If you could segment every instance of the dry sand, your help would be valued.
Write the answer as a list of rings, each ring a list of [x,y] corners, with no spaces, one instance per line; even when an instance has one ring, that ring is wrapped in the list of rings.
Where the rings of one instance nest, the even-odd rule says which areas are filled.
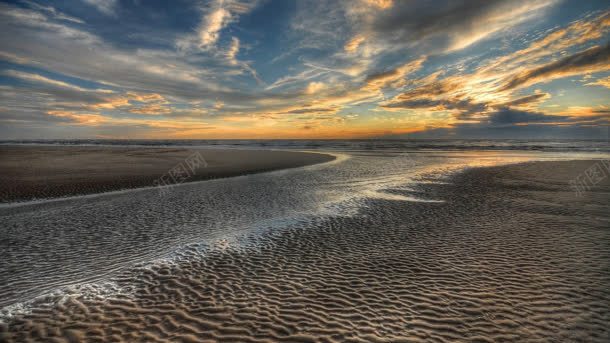
[[[187,251],[177,261],[131,271],[118,278],[118,284],[136,286],[131,297],[108,299],[70,298],[60,305],[40,307],[31,314],[18,317],[0,328],[1,338],[9,342],[42,341],[85,342],[443,342],[608,342],[610,315],[610,184],[608,176],[581,197],[576,197],[567,183],[596,162],[545,162],[469,170],[454,177],[450,184],[423,184],[417,191],[430,197],[447,200],[443,203],[414,203],[375,199],[357,217],[338,217],[313,227],[293,228],[280,233],[261,237],[255,249],[217,251],[204,255]]]
[[[2,146],[0,150],[0,202],[38,198],[49,198],[72,195],[104,192],[123,189],[151,186],[160,178],[167,183],[174,183],[167,171],[183,163],[191,157],[196,158],[198,152],[206,164],[199,163],[199,167],[185,176],[182,168],[178,180],[186,182],[297,167],[329,161],[335,158],[329,155],[313,153],[278,151],[211,149],[147,148],[102,147]]]

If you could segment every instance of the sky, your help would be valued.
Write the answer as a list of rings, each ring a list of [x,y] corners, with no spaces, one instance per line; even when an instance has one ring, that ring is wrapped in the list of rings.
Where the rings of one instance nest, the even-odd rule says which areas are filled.
[[[258,139],[375,138],[546,139],[563,138],[608,139],[610,128],[610,2],[583,0],[474,0],[470,1],[378,0],[253,0],[165,1],[143,0],[72,0],[50,1],[0,1],[0,139],[122,138],[140,139]]]

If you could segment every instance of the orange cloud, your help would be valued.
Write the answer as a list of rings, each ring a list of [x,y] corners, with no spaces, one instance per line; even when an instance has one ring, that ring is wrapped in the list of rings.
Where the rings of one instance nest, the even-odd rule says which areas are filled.
[[[346,43],[344,47],[344,50],[349,53],[354,53],[358,48],[364,41],[365,40],[365,36],[360,34],[355,36]]]
[[[70,119],[72,122],[78,125],[91,126],[96,126],[101,124],[107,122],[107,118],[101,115],[88,113],[84,114],[66,111],[48,111],[47,114],[51,115],[51,116]]]
[[[167,106],[171,103],[166,98],[159,94],[154,93],[144,94],[143,93],[127,92],[125,95],[109,98],[104,102],[89,106],[90,109],[97,110],[109,110],[124,109],[131,113],[139,114],[156,115],[168,114],[172,112],[172,109]]]
[[[391,8],[394,5],[393,0],[363,0],[367,5],[378,8],[383,10]]]
[[[606,106],[591,107],[573,106],[569,106],[566,110],[556,113],[558,115],[574,117],[597,117],[606,118],[606,120],[610,120],[610,107]]]
[[[605,77],[607,78],[600,79],[594,82],[588,83],[585,85],[590,86],[599,86],[603,87],[608,88],[610,89],[610,77]]]

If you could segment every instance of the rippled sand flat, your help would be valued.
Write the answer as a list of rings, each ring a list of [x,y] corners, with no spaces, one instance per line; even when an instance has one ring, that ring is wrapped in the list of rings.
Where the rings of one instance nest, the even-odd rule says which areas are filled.
[[[36,305],[30,313],[15,316],[1,328],[3,340],[11,342],[36,341],[247,342],[503,342],[607,342],[610,338],[610,183],[607,177],[582,196],[577,198],[567,183],[596,162],[531,162],[505,167],[472,169],[457,175],[446,183],[426,183],[410,191],[402,189],[388,190],[393,194],[441,199],[445,202],[411,202],[370,198],[357,215],[337,217],[255,235],[242,244],[220,240],[213,247],[187,246],[170,259],[125,271],[113,280],[120,292],[110,297],[89,295],[63,297],[61,303]]]

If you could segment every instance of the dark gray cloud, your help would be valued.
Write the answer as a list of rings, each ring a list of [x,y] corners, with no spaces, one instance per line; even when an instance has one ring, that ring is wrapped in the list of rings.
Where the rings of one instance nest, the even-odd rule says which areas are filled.
[[[536,93],[538,94],[533,94],[521,97],[498,105],[498,107],[507,107],[524,105],[537,102],[547,97],[549,97],[549,93]]]
[[[399,135],[391,136],[391,138],[426,139],[564,139],[569,136],[572,139],[607,139],[607,128],[602,126],[591,126],[575,124],[558,126],[552,125],[536,125],[518,126],[514,125],[506,126],[489,126],[474,124],[463,124],[452,128],[444,128],[432,129],[406,135]]]
[[[387,71],[375,73],[368,75],[365,79],[365,83],[374,82],[374,81],[386,79],[386,78],[399,75],[399,71],[396,69],[392,69]]]
[[[518,110],[507,108],[501,108],[490,114],[484,124],[489,125],[498,126],[518,124],[537,123],[565,122],[570,120],[570,117],[545,114],[543,113]]]
[[[457,83],[445,80],[441,81],[425,84],[414,89],[401,94],[396,99],[402,100],[406,100],[415,99],[421,97],[426,97],[444,95],[450,93],[455,90],[459,89],[462,87]]]
[[[466,45],[489,36],[522,21],[533,18],[535,13],[556,3],[550,0],[534,0],[530,1],[516,0],[478,0],[462,1],[440,0],[438,1],[395,1],[392,8],[378,13],[370,25],[369,29],[378,40],[401,46],[413,44],[421,44],[432,51],[443,51],[460,41]]]
[[[484,119],[477,123],[459,123],[450,128],[434,128],[409,134],[387,136],[387,138],[432,139],[469,139],[554,139],[570,137],[576,139],[601,139],[606,138],[608,125],[610,125],[610,116],[605,113],[584,117],[551,115],[542,113],[519,110],[504,107],[495,110]]]
[[[394,1],[394,7],[389,11],[385,11],[380,15],[376,17],[372,26],[375,31],[393,40],[410,39],[420,39],[433,34],[449,32],[456,30],[460,30],[465,26],[475,25],[475,19],[488,13],[502,4],[511,3],[506,0],[474,0],[472,1]]]

